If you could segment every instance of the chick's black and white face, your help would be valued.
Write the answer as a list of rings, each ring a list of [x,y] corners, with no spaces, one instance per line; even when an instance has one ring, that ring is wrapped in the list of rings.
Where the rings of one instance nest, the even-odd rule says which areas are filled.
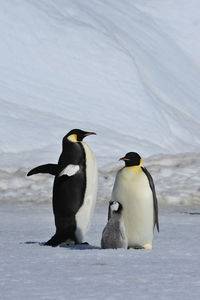
[[[142,160],[139,154],[135,152],[130,152],[128,153],[123,157],[119,159],[124,161],[126,166],[140,166],[138,165],[142,164]]]
[[[112,213],[120,213],[122,210],[122,206],[119,202],[115,201],[111,201],[113,202],[110,202],[110,208]]]

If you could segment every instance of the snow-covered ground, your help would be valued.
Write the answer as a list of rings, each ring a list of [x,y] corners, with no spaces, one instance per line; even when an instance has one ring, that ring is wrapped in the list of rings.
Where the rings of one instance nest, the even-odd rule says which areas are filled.
[[[107,213],[107,206],[102,204],[97,207],[92,226],[87,238],[91,246],[65,248],[61,247],[54,248],[40,245],[53,234],[54,230],[52,211],[50,205],[45,204],[35,205],[30,204],[8,205],[1,205],[0,216],[1,239],[0,252],[1,265],[0,272],[0,296],[1,300],[19,299],[23,300],[48,299],[56,300],[77,299],[85,300],[92,299],[107,299],[111,300],[120,299],[177,299],[182,300],[199,299],[200,289],[200,271],[199,267],[200,255],[200,241],[199,237],[200,217],[200,207],[164,206],[160,206],[160,234],[155,233],[155,237],[152,251],[144,250],[100,250],[99,245],[102,231],[105,225]]]
[[[200,241],[199,237],[200,215],[200,118],[200,38],[200,0],[194,0],[83,0],[8,0],[1,1],[0,18],[0,205],[0,267],[0,299],[61,299],[190,299],[199,299],[200,291]],[[91,246],[66,248],[62,247],[52,248],[42,246],[42,242],[47,240],[55,231],[51,205],[52,177],[47,175],[26,176],[28,170],[37,165],[50,162],[56,163],[61,150],[61,138],[73,127],[97,132],[97,136],[91,136],[86,140],[93,150],[99,166],[99,184],[98,203],[87,240]],[[155,182],[160,211],[160,235],[156,233],[152,251],[134,250],[103,250],[99,249],[101,234],[106,222],[107,208],[116,172],[123,164],[117,160],[129,151],[137,151],[144,159],[144,164],[152,174]]]

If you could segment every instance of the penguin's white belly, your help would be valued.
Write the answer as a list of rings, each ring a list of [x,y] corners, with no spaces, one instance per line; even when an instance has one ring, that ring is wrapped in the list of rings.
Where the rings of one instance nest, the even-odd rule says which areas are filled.
[[[149,185],[148,179],[144,173],[141,168],[133,167],[123,168],[118,174],[114,186],[112,194],[112,200],[118,201],[122,204],[123,208],[123,213],[122,211],[128,242],[128,246],[131,247],[143,246],[148,244],[152,246],[153,234],[154,220],[154,216],[153,197],[151,189]]]
[[[84,237],[87,232],[88,232],[90,225],[96,202],[97,193],[98,179],[98,173],[96,161],[92,151],[86,143],[82,142],[82,144],[84,148],[86,156],[86,188],[83,203],[76,215],[76,224],[77,226],[75,234],[77,239],[79,243],[83,242]]]

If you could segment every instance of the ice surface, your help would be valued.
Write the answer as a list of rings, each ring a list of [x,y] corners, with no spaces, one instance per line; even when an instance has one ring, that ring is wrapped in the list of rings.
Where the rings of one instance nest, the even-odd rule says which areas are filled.
[[[23,300],[30,299],[57,299],[61,300],[72,299],[114,299],[178,299],[182,300],[199,299],[200,287],[200,272],[199,268],[200,252],[199,228],[200,224],[200,212],[199,207],[177,206],[160,206],[160,226],[161,230],[159,234],[155,233],[155,237],[152,250],[103,250],[99,249],[101,234],[106,222],[107,210],[107,205],[98,205],[93,221],[92,227],[87,237],[90,246],[76,247],[60,247],[54,248],[40,245],[54,233],[53,218],[50,205],[44,204],[37,205],[27,204],[1,205],[0,218],[1,237],[0,254],[1,265],[0,274],[1,300],[19,299]]]

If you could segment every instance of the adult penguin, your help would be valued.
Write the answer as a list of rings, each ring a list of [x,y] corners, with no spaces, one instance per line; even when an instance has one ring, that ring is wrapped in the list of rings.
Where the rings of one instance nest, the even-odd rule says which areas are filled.
[[[123,208],[122,212],[126,233],[128,240],[128,248],[137,248],[152,249],[153,234],[155,223],[159,232],[158,211],[157,199],[154,184],[152,177],[146,168],[143,167],[142,158],[136,152],[130,152],[120,159],[124,161],[125,165],[117,174],[112,193],[112,201],[117,201],[122,204]]]
[[[97,191],[97,166],[95,158],[90,148],[83,140],[86,137],[96,133],[92,132],[88,132],[78,129],[74,129],[64,136],[62,144],[62,151],[57,164],[48,164],[39,166],[33,169],[27,174],[28,176],[39,173],[48,173],[55,176],[53,187],[53,209],[55,221],[56,231],[55,235],[48,241],[44,245],[55,246],[67,241],[72,241],[77,244],[82,243],[85,235],[89,229],[96,201]]]

